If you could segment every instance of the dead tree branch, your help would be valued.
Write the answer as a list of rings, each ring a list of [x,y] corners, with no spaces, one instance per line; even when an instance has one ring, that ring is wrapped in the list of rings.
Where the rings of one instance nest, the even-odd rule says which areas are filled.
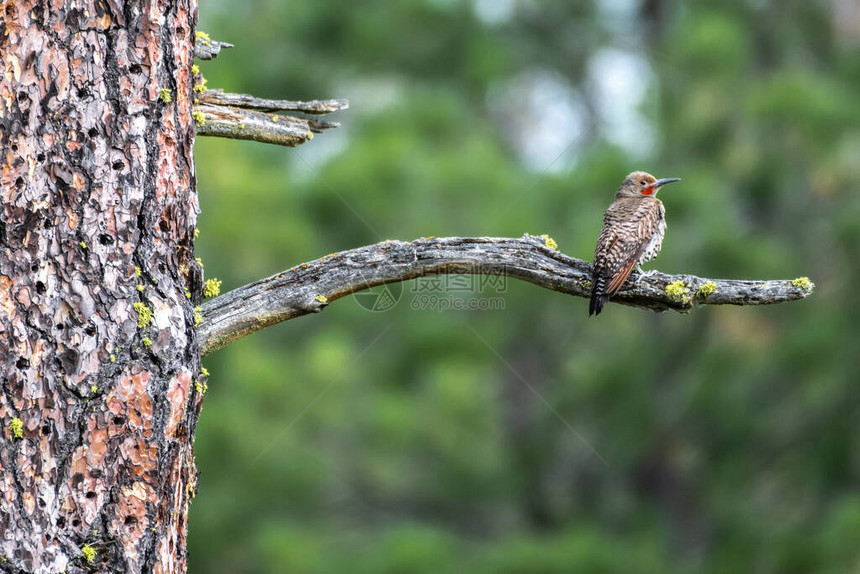
[[[306,118],[301,118],[273,113],[263,113],[274,111],[298,111],[310,114],[324,114],[348,108],[348,100],[328,100],[305,102],[278,100],[267,100],[243,94],[233,94],[210,90],[206,90],[200,96],[194,107],[195,117],[197,121],[197,135],[210,136],[253,141],[293,147],[313,139],[313,133],[320,133],[325,129],[340,127],[340,123]]]
[[[292,147],[305,143],[313,138],[312,128],[308,120],[274,114],[269,115],[259,112],[224,106],[218,106],[207,104],[199,104],[194,106],[195,117],[197,121],[197,135],[254,141]]]
[[[222,48],[233,48],[234,44],[206,39],[209,37],[198,37],[194,47],[194,57],[201,60],[211,60],[217,57]]]
[[[308,101],[274,100],[259,98],[245,94],[226,93],[221,90],[205,90],[199,97],[199,102],[222,106],[228,106],[266,112],[300,112],[312,115],[327,114],[346,109],[350,106],[347,99],[316,100]]]
[[[203,321],[198,330],[204,356],[244,336],[276,323],[323,310],[331,302],[352,293],[380,285],[436,274],[500,274],[533,283],[541,287],[581,297],[591,297],[591,264],[571,257],[546,246],[543,238],[525,235],[521,238],[423,238],[408,242],[393,240],[329,255],[255,282],[210,300],[203,305]],[[811,293],[814,286],[807,280],[744,281],[738,280],[710,280],[688,275],[669,275],[655,273],[638,281],[633,277],[611,301],[631,306],[658,311],[669,309],[685,312],[701,304],[762,305],[802,299]]]

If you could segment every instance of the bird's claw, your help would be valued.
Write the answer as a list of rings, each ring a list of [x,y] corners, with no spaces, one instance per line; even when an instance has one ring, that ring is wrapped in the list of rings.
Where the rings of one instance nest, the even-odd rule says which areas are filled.
[[[651,276],[658,272],[655,270],[643,271],[640,266],[637,265],[636,268],[638,272],[637,279],[637,283],[643,279]]]

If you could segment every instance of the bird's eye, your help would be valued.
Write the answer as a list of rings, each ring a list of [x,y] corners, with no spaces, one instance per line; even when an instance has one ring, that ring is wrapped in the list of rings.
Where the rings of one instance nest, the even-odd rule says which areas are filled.
[[[647,182],[645,180],[641,180],[640,183],[640,185],[646,185]]]

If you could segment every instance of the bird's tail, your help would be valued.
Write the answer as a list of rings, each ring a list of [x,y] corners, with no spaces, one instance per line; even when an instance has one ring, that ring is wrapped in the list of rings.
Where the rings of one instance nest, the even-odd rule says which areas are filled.
[[[594,315],[599,315],[602,310],[605,303],[609,298],[609,295],[605,293],[605,277],[598,276],[593,279],[593,284],[589,310],[589,316]]]

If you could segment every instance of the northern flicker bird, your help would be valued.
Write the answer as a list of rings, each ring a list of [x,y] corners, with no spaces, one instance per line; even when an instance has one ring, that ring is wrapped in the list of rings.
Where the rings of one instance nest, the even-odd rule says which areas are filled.
[[[618,292],[627,279],[634,267],[644,275],[651,274],[642,272],[640,264],[655,258],[660,251],[666,227],[664,205],[656,196],[662,185],[680,180],[677,178],[658,179],[646,172],[636,171],[628,175],[616,192],[614,201],[605,212],[603,227],[598,239],[594,257],[591,297],[589,315],[599,314],[607,300]]]

